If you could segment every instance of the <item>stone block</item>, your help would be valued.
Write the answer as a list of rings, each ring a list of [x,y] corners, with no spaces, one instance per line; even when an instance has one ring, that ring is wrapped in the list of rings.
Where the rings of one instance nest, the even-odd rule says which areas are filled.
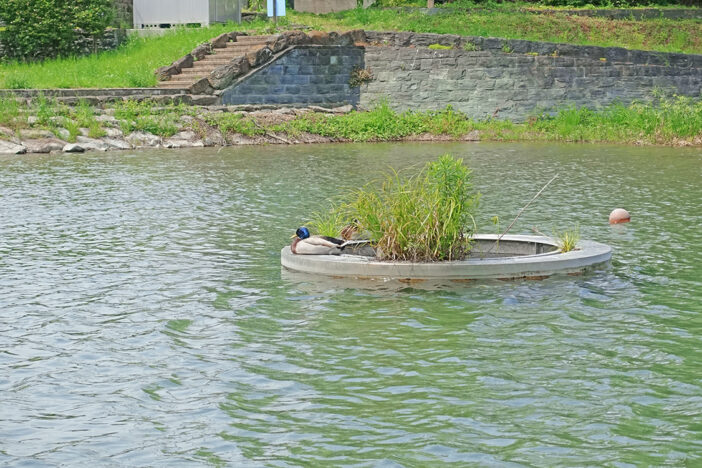
[[[212,71],[209,77],[210,85],[215,89],[223,89],[227,87],[237,78],[248,72],[250,68],[249,61],[244,58],[239,58],[227,64],[218,67]]]
[[[289,46],[296,45],[300,45],[309,44],[310,40],[308,36],[304,32],[300,31],[288,31],[283,33],[283,35],[286,39]]]
[[[192,55],[190,54],[186,54],[185,56],[173,62],[173,65],[177,67],[180,71],[186,68],[192,68],[193,66],[194,60]]]
[[[247,54],[246,56],[252,68],[258,67],[270,61],[273,56],[273,52],[267,47],[263,47],[257,51],[252,53]]]
[[[188,92],[194,95],[213,94],[214,90],[208,78],[202,78],[197,81],[188,88]]]
[[[365,31],[360,29],[349,31],[340,34],[337,41],[338,45],[352,45],[358,43],[366,43],[366,38]]]
[[[283,50],[288,47],[288,38],[284,35],[279,35],[273,40],[267,42],[266,44],[269,49],[275,54]]]
[[[227,43],[230,41],[230,37],[229,33],[222,33],[210,41],[210,44],[211,42],[213,48],[226,48]]]
[[[228,32],[229,38],[229,40],[232,42],[237,42],[238,35],[239,36],[247,36],[248,34],[249,33],[238,31],[233,31],[229,33]]]
[[[281,83],[282,76],[278,74],[267,73],[263,78],[264,83],[268,85],[276,85]]]
[[[180,73],[180,69],[173,64],[161,67],[156,70],[155,74],[159,81],[165,81],[170,80],[172,76]]]
[[[311,31],[307,33],[309,38],[310,44],[317,45],[328,45],[331,43],[330,38],[328,33],[321,31]]]
[[[203,59],[208,55],[212,53],[212,44],[208,42],[209,43],[202,44],[193,49],[190,54],[193,58],[199,61]]]
[[[265,73],[280,74],[285,74],[286,65],[284,65],[285,61],[280,61],[279,64],[275,63],[270,64],[267,68]]]

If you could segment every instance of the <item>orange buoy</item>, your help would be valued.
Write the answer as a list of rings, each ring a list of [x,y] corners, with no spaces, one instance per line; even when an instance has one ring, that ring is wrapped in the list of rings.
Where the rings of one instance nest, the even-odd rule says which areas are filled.
[[[609,216],[609,223],[612,224],[625,223],[630,221],[630,213],[626,210],[621,208],[617,208],[612,211]]]

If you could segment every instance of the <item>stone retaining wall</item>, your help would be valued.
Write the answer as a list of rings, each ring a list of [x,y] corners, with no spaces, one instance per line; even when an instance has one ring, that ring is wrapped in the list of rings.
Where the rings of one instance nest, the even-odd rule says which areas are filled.
[[[150,99],[163,104],[183,102],[185,104],[193,104],[199,97],[185,94],[184,90],[155,88],[108,88],[100,89],[83,88],[79,89],[20,89],[16,90],[0,89],[0,98],[8,98],[13,97],[21,101],[28,102],[41,96],[53,98],[58,102],[68,105],[74,105],[82,101],[86,102],[92,105],[101,105],[107,103],[129,99],[137,100]],[[213,103],[208,101],[207,105]]]
[[[657,53],[613,48],[592,47],[523,41],[430,34],[366,32],[368,43],[375,44],[366,48],[365,65],[373,71],[374,81],[361,86],[360,106],[367,109],[385,97],[395,109],[434,110],[450,105],[474,118],[498,117],[520,121],[537,112],[554,110],[569,105],[597,108],[618,101],[625,103],[650,99],[656,90],[699,98],[702,88],[702,56],[694,55]],[[454,47],[448,50],[431,50],[429,44],[441,44]]]
[[[305,45],[295,47],[275,60],[244,77],[221,94],[221,103],[226,105],[249,104],[267,104],[298,105],[313,104],[331,106],[350,104],[355,105],[360,101],[359,87],[351,88],[349,82],[353,68],[364,68],[363,48],[351,46],[323,46]]]
[[[353,31],[341,34],[312,32],[308,34],[293,31],[281,35],[260,50],[218,68],[210,76],[199,81],[205,83],[199,92],[194,84],[187,95],[184,90],[150,89],[106,90],[44,90],[44,95],[56,96],[69,104],[84,99],[97,104],[130,97],[135,99],[152,98],[158,102],[181,102],[194,105],[312,105],[332,107],[348,104],[368,109],[383,98],[397,110],[438,110],[450,105],[473,118],[501,118],[521,121],[536,113],[551,112],[569,105],[597,108],[619,101],[626,104],[636,100],[650,100],[657,91],[699,98],[702,94],[702,55],[693,55],[479,37],[398,32]],[[370,81],[353,88],[350,84],[353,69],[363,70]],[[41,91],[0,91],[0,95],[9,94],[28,99]],[[449,49],[429,48],[437,43]]]

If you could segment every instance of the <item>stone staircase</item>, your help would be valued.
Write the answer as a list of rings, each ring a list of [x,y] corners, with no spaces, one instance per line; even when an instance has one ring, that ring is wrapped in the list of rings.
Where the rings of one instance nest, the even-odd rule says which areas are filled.
[[[167,89],[187,89],[198,80],[202,78],[208,77],[213,70],[220,66],[228,63],[235,59],[250,53],[255,52],[265,46],[267,42],[276,38],[275,34],[268,36],[237,36],[236,42],[227,42],[225,48],[216,48],[212,49],[213,53],[205,56],[202,60],[195,61],[192,68],[183,69],[180,73],[172,76],[170,80],[166,81],[160,81],[157,87]]]

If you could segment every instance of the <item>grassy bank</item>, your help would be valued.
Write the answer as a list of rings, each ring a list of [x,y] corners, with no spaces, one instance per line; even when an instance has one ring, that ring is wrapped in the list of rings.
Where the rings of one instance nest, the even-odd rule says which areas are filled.
[[[474,120],[450,108],[438,111],[420,112],[395,112],[384,102],[368,112],[354,112],[338,115],[309,112],[299,115],[268,113],[205,112],[201,109],[181,105],[177,106],[157,107],[148,102],[139,103],[128,101],[106,110],[99,111],[86,105],[71,108],[57,104],[47,99],[40,99],[29,108],[20,106],[10,100],[0,100],[0,138],[24,138],[23,133],[33,130],[46,130],[66,141],[74,141],[79,134],[96,138],[106,134],[109,126],[125,134],[141,130],[166,138],[186,129],[203,138],[216,133],[220,142],[235,142],[236,136],[263,137],[261,142],[272,141],[280,142],[315,141],[310,135],[322,137],[322,141],[349,141],[353,142],[448,139],[478,139],[486,141],[547,141],[596,143],[605,142],[653,145],[702,145],[702,101],[683,97],[658,98],[654,104],[635,103],[630,105],[614,104],[596,111],[585,108],[564,108],[554,115],[537,115],[522,123],[494,119]],[[106,113],[109,118],[96,118],[100,112]]]
[[[389,30],[496,37],[588,45],[619,47],[666,52],[702,53],[702,22],[697,20],[674,21],[663,19],[632,21],[613,20],[556,14],[550,15],[538,15],[516,10],[487,10],[469,13],[455,12],[433,16],[411,11],[400,13],[390,10],[368,9],[357,9],[328,15],[298,14],[296,21],[320,29],[328,30],[362,28],[372,30]]]
[[[25,88],[44,89],[50,88],[147,87],[155,86],[157,82],[154,72],[158,67],[168,64],[189,52],[198,45],[224,32],[239,30],[243,26],[236,24],[218,24],[205,28],[179,28],[170,30],[162,36],[148,37],[139,37],[133,36],[117,50],[84,57],[56,59],[38,63],[0,63],[0,88],[19,89]],[[253,23],[256,29],[265,28],[265,22]]]
[[[279,20],[280,29],[303,25],[322,30],[344,30],[358,28],[373,30],[394,30],[497,37],[606,46],[613,46],[669,52],[702,53],[702,21],[673,21],[660,19],[641,21],[615,21],[603,19],[560,15],[535,15],[521,11],[498,8],[469,14],[453,13],[431,17],[417,12],[400,12],[376,9],[359,9],[327,15],[313,15],[289,11],[288,16]],[[102,87],[154,87],[157,82],[153,73],[156,68],[168,64],[192,50],[195,46],[222,33],[245,28],[250,34],[273,33],[270,22],[258,20],[244,25],[229,24],[197,29],[175,29],[159,37],[140,38],[134,37],[118,50],[88,57],[59,59],[34,64],[0,63],[0,88],[79,88]]]
[[[449,108],[436,112],[412,112],[396,113],[383,104],[368,113],[354,113],[337,117],[314,115],[293,121],[278,129],[290,133],[298,130],[353,141],[374,141],[395,140],[425,135],[444,136],[460,139],[469,134],[479,135],[480,140],[505,141],[548,141],[596,143],[600,142],[666,145],[702,145],[702,101],[682,97],[660,99],[656,104],[645,104],[637,103],[630,105],[614,104],[596,111],[585,108],[565,108],[553,116],[547,115],[535,116],[523,123],[492,119],[480,121],[468,118],[464,115]]]

